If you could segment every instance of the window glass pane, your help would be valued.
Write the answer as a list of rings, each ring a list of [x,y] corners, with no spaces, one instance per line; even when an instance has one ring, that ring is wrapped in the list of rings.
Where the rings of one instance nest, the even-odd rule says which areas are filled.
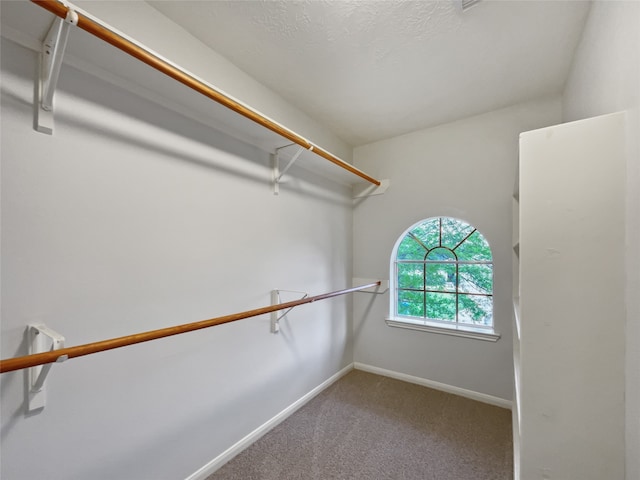
[[[456,264],[429,263],[424,266],[426,266],[426,290],[431,290],[455,292],[456,290]]]
[[[459,310],[458,321],[461,323],[492,326],[492,297],[458,294],[459,304]]]
[[[434,248],[439,246],[440,238],[439,218],[434,218],[415,227],[411,232],[414,235],[429,249]]]
[[[451,250],[444,248],[436,248],[429,251],[427,255],[426,259],[432,261],[455,261],[456,259],[454,254]]]
[[[476,231],[471,235],[458,247],[454,249],[459,261],[492,261],[490,248],[486,240],[478,231]]]
[[[473,227],[466,223],[449,217],[442,217],[442,246],[453,249],[468,235],[473,231]]]
[[[456,294],[440,293],[426,293],[427,300],[426,311],[428,318],[449,321],[455,321],[456,311]]]
[[[459,267],[459,292],[468,293],[474,293],[491,294],[493,285],[493,266],[485,264],[461,264]]]
[[[403,239],[398,248],[397,255],[397,260],[423,260],[426,253],[426,250],[416,241],[411,236],[407,235]]]
[[[422,290],[424,285],[424,264],[420,264],[408,263],[410,264],[397,263],[398,278],[398,282],[397,284],[399,288],[416,288]]]
[[[398,295],[397,311],[398,315],[424,317],[424,293],[411,291],[399,290]]]

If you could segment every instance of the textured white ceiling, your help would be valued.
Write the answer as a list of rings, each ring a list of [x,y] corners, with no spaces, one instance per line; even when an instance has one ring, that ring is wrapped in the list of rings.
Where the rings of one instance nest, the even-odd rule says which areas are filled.
[[[561,92],[588,13],[589,3],[581,1],[495,1],[485,0],[465,12],[458,11],[453,1],[346,0],[324,1],[182,1],[148,0],[150,4],[253,77],[329,128],[351,145],[356,146],[492,110],[537,97]]]

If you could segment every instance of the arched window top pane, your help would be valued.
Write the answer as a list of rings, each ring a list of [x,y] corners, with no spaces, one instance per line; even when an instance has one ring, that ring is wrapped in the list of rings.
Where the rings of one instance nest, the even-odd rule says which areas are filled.
[[[427,252],[420,243],[415,240],[411,235],[407,234],[403,239],[398,248],[397,255],[398,260],[423,260],[425,255]]]
[[[440,218],[434,218],[419,224],[412,229],[408,234],[413,236],[422,243],[423,246],[430,250],[431,249],[440,246]]]
[[[456,248],[465,238],[475,230],[474,227],[465,222],[453,218],[443,217],[442,220],[442,246],[452,249]]]
[[[492,257],[490,247],[484,236],[477,231],[475,231],[455,249],[455,251],[459,261],[481,261],[492,262]]]
[[[427,255],[426,260],[433,261],[455,261],[456,259],[455,255],[450,249],[438,247],[429,251]]]

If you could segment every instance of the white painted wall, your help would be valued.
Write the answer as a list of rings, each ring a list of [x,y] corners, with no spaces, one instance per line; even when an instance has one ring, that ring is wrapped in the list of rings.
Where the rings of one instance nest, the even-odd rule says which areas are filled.
[[[352,213],[349,191],[298,169],[277,198],[271,191],[268,154],[220,134],[179,115],[67,66],[63,70],[56,99],[56,131],[51,137],[32,130],[33,77],[37,59],[35,53],[2,40],[2,271],[2,358],[25,354],[24,329],[29,322],[42,322],[65,335],[69,346],[217,316],[269,304],[270,289],[285,288],[321,293],[349,286],[351,277]],[[48,382],[48,405],[40,414],[24,416],[24,371],[1,375],[2,451],[1,477],[6,480],[183,479],[352,361],[350,299],[342,297],[294,309],[279,335],[269,334],[269,316],[76,359],[54,366]]]
[[[627,305],[626,342],[626,479],[633,480],[640,479],[640,370],[640,299],[640,190],[640,72],[640,3],[633,1],[595,1],[592,6],[582,39],[577,51],[563,97],[563,121],[570,121],[618,111],[627,111],[627,141],[626,258]]]
[[[494,258],[494,310],[495,328],[503,337],[496,343],[389,327],[383,321],[389,310],[389,293],[376,296],[358,295],[354,301],[354,360],[358,362],[505,399],[511,399],[513,386],[511,279],[511,203],[518,157],[518,136],[520,132],[560,122],[560,98],[552,98],[506,108],[471,118],[356,148],[354,152],[354,163],[379,178],[391,178],[392,185],[385,195],[371,198],[354,209],[354,276],[369,278],[389,278],[389,262],[392,249],[398,237],[410,226],[422,219],[440,215],[453,216],[471,223],[483,233],[491,245]]]

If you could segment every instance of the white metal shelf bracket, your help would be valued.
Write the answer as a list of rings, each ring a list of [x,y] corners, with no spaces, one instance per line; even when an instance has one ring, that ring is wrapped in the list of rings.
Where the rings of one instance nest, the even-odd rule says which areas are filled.
[[[276,149],[274,156],[273,174],[274,190],[274,195],[279,195],[279,185],[281,180],[284,175],[290,168],[298,159],[302,152],[306,150],[303,146],[299,146],[297,151],[289,161],[289,163],[280,171],[280,151],[285,148],[297,145],[295,144],[290,144]]]
[[[28,340],[29,354],[34,354],[56,350],[63,348],[65,340],[63,336],[42,324],[28,326]],[[27,408],[28,412],[43,408],[46,400],[45,380],[53,364],[47,364],[29,368],[28,375],[28,404]],[[65,355],[58,358],[57,362],[62,362],[69,358]]]
[[[72,25],[77,25],[79,15],[70,8],[65,19],[55,18],[42,44],[41,56],[39,68],[37,94],[34,123],[37,131],[43,133],[51,135],[53,131],[53,99],[61,68],[63,58],[69,34]]]
[[[380,181],[380,185],[371,184],[373,185],[366,184],[364,186],[360,184],[354,185],[353,191],[354,189],[353,199],[365,198],[366,197],[385,194],[390,185],[390,179],[384,179]]]
[[[279,321],[291,311],[295,307],[291,307],[284,312],[283,314],[281,310],[271,312],[271,333],[279,333]],[[280,292],[294,293],[303,294],[303,296],[298,299],[299,301],[308,297],[308,292],[289,290],[276,289],[271,291],[271,305],[277,305],[281,303]]]

